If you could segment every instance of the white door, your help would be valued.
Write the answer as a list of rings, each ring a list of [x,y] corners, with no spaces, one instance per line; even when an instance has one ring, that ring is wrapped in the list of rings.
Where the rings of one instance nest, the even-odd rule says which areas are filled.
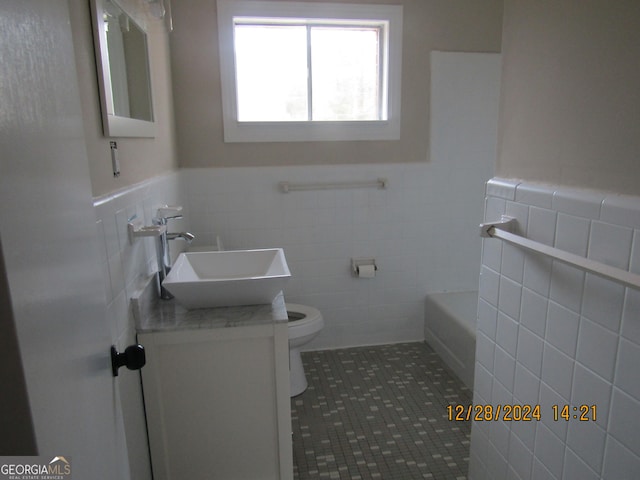
[[[111,342],[108,326],[105,322],[105,297],[99,257],[88,164],[82,121],[67,0],[2,0],[0,11],[0,235],[13,312],[38,454],[71,457],[73,478],[99,480],[128,478],[128,468],[115,382],[110,370],[109,350]]]

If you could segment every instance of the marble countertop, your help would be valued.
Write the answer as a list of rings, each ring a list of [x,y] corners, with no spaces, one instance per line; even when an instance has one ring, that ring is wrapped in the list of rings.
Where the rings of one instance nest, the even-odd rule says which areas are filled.
[[[137,333],[162,332],[195,329],[227,328],[284,322],[288,320],[284,296],[281,291],[271,304],[224,307],[188,310],[180,305],[176,300],[160,300],[156,293],[155,278],[151,277],[144,288],[139,291],[131,298]]]

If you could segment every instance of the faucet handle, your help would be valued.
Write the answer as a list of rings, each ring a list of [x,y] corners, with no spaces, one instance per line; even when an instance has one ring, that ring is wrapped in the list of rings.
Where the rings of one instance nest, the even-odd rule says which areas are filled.
[[[181,218],[182,214],[183,206],[173,206],[165,205],[158,208],[157,212],[157,216],[156,218],[160,219],[164,219]]]

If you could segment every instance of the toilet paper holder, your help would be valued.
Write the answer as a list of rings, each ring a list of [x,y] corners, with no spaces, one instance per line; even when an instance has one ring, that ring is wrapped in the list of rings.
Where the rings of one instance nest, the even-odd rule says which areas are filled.
[[[375,258],[371,258],[367,257],[368,258],[351,258],[351,266],[353,275],[360,278],[360,267],[365,266],[372,266],[375,273],[378,271],[378,267],[376,263]]]

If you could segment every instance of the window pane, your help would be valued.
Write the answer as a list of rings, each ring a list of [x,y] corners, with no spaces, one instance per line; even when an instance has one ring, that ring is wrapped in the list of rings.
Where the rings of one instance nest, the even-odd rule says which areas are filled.
[[[346,121],[379,120],[379,33],[377,28],[316,27],[311,28],[312,90],[313,120],[331,120]]]
[[[306,28],[302,26],[275,26],[235,25],[235,43],[238,107],[238,121],[308,121]]]

